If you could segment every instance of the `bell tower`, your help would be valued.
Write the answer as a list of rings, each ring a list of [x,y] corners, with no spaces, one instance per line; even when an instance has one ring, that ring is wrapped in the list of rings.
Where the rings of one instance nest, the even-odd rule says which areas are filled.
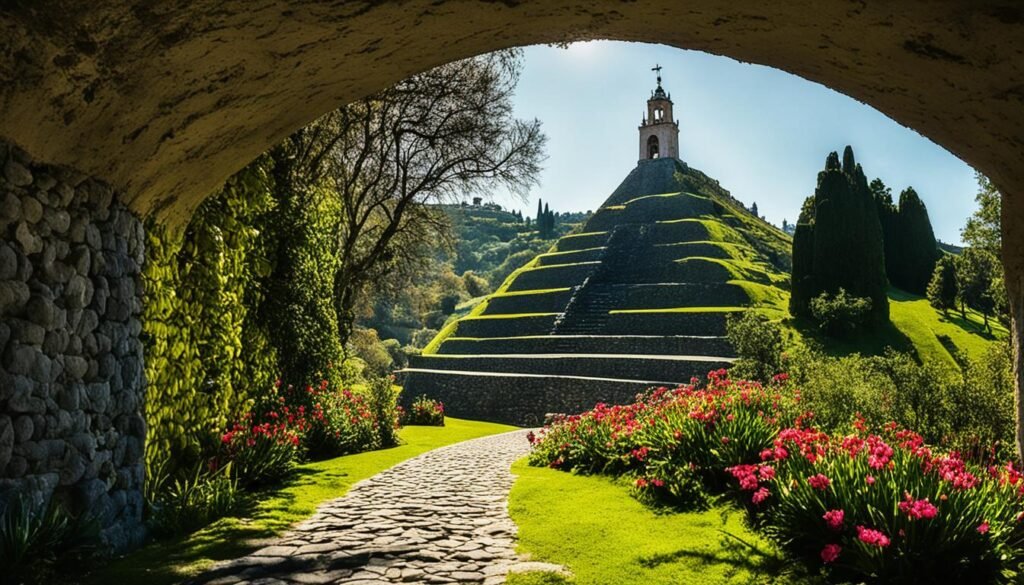
[[[678,123],[673,117],[671,94],[667,94],[662,87],[661,66],[657,65],[651,70],[657,72],[657,85],[647,102],[647,111],[639,128],[639,161],[661,158],[679,158],[678,139]]]

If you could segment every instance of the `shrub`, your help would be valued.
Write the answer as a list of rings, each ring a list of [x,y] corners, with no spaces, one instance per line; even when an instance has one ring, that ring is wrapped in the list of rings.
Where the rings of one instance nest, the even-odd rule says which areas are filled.
[[[796,398],[783,395],[778,387],[764,387],[755,382],[735,382],[728,379],[724,370],[709,373],[709,384],[704,389],[693,384],[672,390],[661,388],[638,396],[636,402],[623,406],[598,405],[592,410],[580,415],[561,417],[532,439],[533,447],[529,460],[531,464],[589,473],[634,474],[638,493],[678,505],[699,506],[706,502],[701,485],[725,486],[725,468],[733,465],[756,462],[762,450],[769,446],[779,427],[783,403]]]
[[[0,583],[47,583],[50,576],[50,567],[60,558],[66,558],[70,552],[90,544],[95,540],[97,524],[88,516],[74,516],[55,500],[51,500],[49,506],[43,509],[30,505],[20,493],[11,494],[4,505],[0,506],[0,567],[4,567]]]
[[[237,507],[241,498],[238,482],[232,475],[232,466],[229,464],[212,471],[199,465],[193,473],[181,475],[171,483],[164,481],[165,489],[159,491],[154,500],[149,503],[150,511],[149,524],[156,534],[177,534],[194,530],[230,513]]]
[[[393,385],[393,377],[378,377],[371,380],[369,386],[369,396],[372,410],[377,423],[377,429],[380,447],[389,447],[398,444],[397,430],[400,424],[397,402],[400,389]]]
[[[727,337],[740,359],[733,365],[733,376],[766,382],[782,370],[780,355],[782,354],[783,344],[781,328],[766,317],[751,310],[746,310],[740,316],[730,314],[727,319]]]
[[[820,327],[826,334],[839,337],[849,335],[860,329],[867,321],[871,314],[872,306],[872,300],[868,297],[856,297],[849,294],[841,287],[835,295],[829,295],[826,291],[811,300],[810,305],[811,314]]]
[[[781,431],[761,464],[731,470],[757,502],[751,502],[761,530],[792,554],[813,565],[821,565],[838,580],[896,582],[993,582],[1011,574],[1024,559],[1024,525],[1020,524],[1022,475],[1011,465],[986,469],[970,466],[956,455],[934,454],[920,435],[887,424],[884,434],[871,434],[863,423],[857,423],[855,434],[830,436],[810,428],[789,428]]]
[[[322,380],[317,387],[307,386],[305,391],[310,404],[310,426],[308,435],[308,450],[313,458],[325,458],[377,448],[381,447],[381,438],[378,432],[378,422],[366,398],[347,389],[337,390],[330,389],[328,380]]]
[[[442,402],[431,399],[424,395],[421,395],[414,400],[408,411],[404,413],[404,417],[403,424],[408,425],[439,426],[444,426],[444,406]]]
[[[228,463],[232,465],[235,477],[242,487],[248,488],[276,483],[288,476],[294,470],[294,465],[300,454],[301,441],[309,429],[310,423],[305,405],[289,406],[284,396],[279,395],[280,382],[276,382],[270,391],[264,392],[252,411],[247,414],[221,434],[218,454],[210,463],[210,468],[215,469]]]

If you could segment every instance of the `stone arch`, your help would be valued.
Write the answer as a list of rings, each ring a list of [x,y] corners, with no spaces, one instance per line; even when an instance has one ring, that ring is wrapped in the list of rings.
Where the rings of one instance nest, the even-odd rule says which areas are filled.
[[[65,403],[106,411],[114,403],[127,417],[116,480],[126,494],[113,499],[88,467],[37,476],[42,483],[74,486],[86,498],[102,492],[112,510],[111,538],[137,527],[141,506],[138,437],[144,433],[137,396],[141,389],[136,287],[142,230],[136,215],[154,214],[164,222],[182,222],[222,181],[267,148],[326,111],[379,90],[407,76],[453,60],[507,47],[588,39],[642,41],[704,51],[782,69],[859,99],[938,143],[991,177],[1003,194],[1004,262],[1013,313],[1017,385],[1024,384],[1020,352],[1024,311],[1024,106],[1024,8],[1011,0],[938,0],[927,3],[827,0],[766,3],[759,0],[622,1],[508,0],[499,3],[452,0],[322,3],[299,0],[200,0],[172,8],[141,0],[76,3],[40,0],[13,4],[0,11],[0,105],[0,138],[23,149],[10,151],[0,143],[5,192],[0,192],[0,212],[15,208],[40,228],[15,227],[0,213],[5,256],[18,249],[18,269],[44,255],[49,240],[115,256],[118,273],[103,274],[101,293],[69,274],[45,275],[52,294],[42,300],[76,312],[102,294],[105,312],[89,316],[89,328],[107,331],[132,360],[99,345],[94,357],[120,370],[94,386],[72,385]],[[19,345],[19,367],[44,379],[55,375],[36,345]],[[11,456],[12,422],[0,411],[0,463]],[[24,282],[1,291],[0,304],[26,301]],[[37,410],[32,387],[8,386],[17,392],[20,407]],[[88,372],[93,366],[76,362],[61,371]]]

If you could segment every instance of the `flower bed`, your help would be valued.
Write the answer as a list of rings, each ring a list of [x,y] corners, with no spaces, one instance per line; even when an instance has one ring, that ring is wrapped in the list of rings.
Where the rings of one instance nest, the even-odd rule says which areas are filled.
[[[875,433],[858,419],[848,433],[826,432],[813,427],[813,413],[800,413],[800,392],[787,388],[782,377],[766,387],[750,382],[728,380],[724,371],[712,372],[705,387],[695,383],[672,390],[662,388],[640,395],[635,403],[618,407],[599,404],[591,411],[557,420],[532,438],[531,464],[589,473],[627,474],[633,478],[637,496],[686,505],[705,505],[708,492],[731,494],[749,511],[751,523],[794,557],[822,570],[831,580],[901,582],[996,582],[1014,579],[1024,558],[1023,479],[1013,464],[982,466],[964,461],[955,453],[935,453],[919,435],[891,424]]]

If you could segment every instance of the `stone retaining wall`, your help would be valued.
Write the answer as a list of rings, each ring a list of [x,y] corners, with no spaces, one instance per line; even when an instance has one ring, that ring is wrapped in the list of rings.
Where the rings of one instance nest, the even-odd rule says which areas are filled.
[[[409,368],[455,371],[517,373],[543,375],[559,375],[685,383],[695,376],[702,378],[710,371],[729,367],[731,363],[722,361],[689,361],[676,359],[605,357],[542,357],[521,358],[515,357],[484,357],[441,355],[410,356]]]
[[[438,355],[510,354],[567,353],[672,355],[712,355],[724,357],[734,357],[735,353],[726,338],[672,337],[587,337],[565,338],[549,336],[547,337],[480,339],[449,338],[439,348]]]
[[[447,415],[460,418],[490,421],[523,426],[540,426],[548,413],[578,413],[591,408],[598,402],[625,404],[633,401],[637,393],[647,389],[647,384],[577,380],[571,378],[482,376],[413,372],[404,374],[402,382],[406,388],[415,388],[415,392],[403,393],[401,399],[407,409],[416,396],[423,394],[444,402]]]
[[[726,332],[726,312],[654,312],[652,313],[612,313],[605,328],[605,333],[611,335],[679,335],[724,336]]]
[[[533,294],[500,295],[490,297],[486,308],[482,314],[486,315],[540,313],[551,313],[564,311],[572,295],[572,290],[566,291],[556,291]]]
[[[143,348],[140,340],[142,297],[140,271],[144,256],[144,233],[140,220],[115,199],[111,187],[65,169],[36,164],[16,148],[0,142],[0,503],[18,494],[40,508],[57,497],[74,511],[91,513],[100,523],[102,540],[114,549],[122,549],[142,541],[144,421],[143,410]]]
[[[511,292],[531,290],[542,290],[554,288],[562,288],[581,284],[594,269],[596,265],[592,263],[584,263],[528,269],[520,273],[510,285],[507,290]]]
[[[460,337],[495,337],[541,335],[549,334],[553,327],[557,315],[542,315],[538,316],[503,318],[465,318],[459,321],[456,330],[456,335]]]

